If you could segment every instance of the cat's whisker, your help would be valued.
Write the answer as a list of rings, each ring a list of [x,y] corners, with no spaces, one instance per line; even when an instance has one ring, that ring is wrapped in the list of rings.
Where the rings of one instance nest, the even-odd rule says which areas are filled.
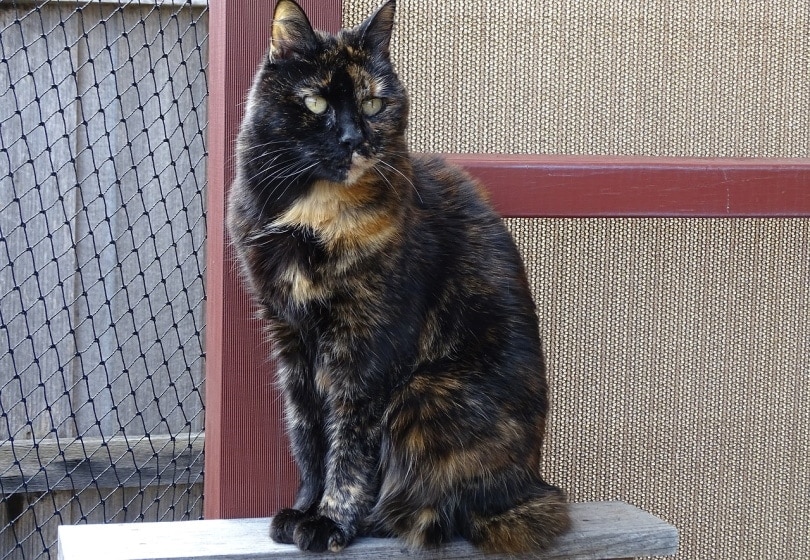
[[[282,199],[291,185],[295,183],[298,178],[308,171],[312,171],[319,164],[316,162],[308,165],[300,163],[294,163],[280,169],[278,173],[271,176],[262,183],[262,194],[264,195],[267,188],[272,186],[272,190],[265,197],[265,203],[260,213],[264,214],[268,203],[273,199]],[[277,191],[283,186],[283,189],[280,194],[276,195]],[[296,166],[304,166],[299,168]]]
[[[301,163],[292,161],[285,160],[275,164],[274,160],[268,162],[257,170],[253,178],[256,179],[263,179],[265,181],[273,181],[280,178],[281,175],[289,172]]]
[[[267,205],[272,198],[279,185],[276,179],[276,174],[277,173],[287,173],[294,168],[296,164],[292,163],[293,164],[280,164],[278,169],[276,173],[268,173],[264,173],[260,172],[248,179],[252,181],[256,181],[255,187],[264,199],[265,197],[265,203],[261,211],[263,215]],[[272,189],[269,194],[265,191]]]
[[[396,190],[393,185],[387,177],[386,177],[384,173],[375,166],[373,169],[394,193],[396,193]]]
[[[271,152],[267,152],[266,149],[272,145],[277,145],[281,144],[289,146],[290,142],[286,140],[280,140],[278,141],[270,141],[248,146],[239,146],[239,149],[232,154],[229,159],[233,160],[238,157],[243,158],[248,155],[258,152],[258,155],[246,160],[242,159],[242,163],[248,163],[272,154],[283,151],[294,151],[296,146],[291,146],[287,148],[275,149]]]
[[[271,140],[262,143],[258,143],[254,145],[248,146],[243,146],[240,148],[244,151],[248,151],[260,149],[264,148],[271,145],[280,144],[288,144],[292,143],[288,140]]]
[[[304,168],[299,170],[293,175],[289,175],[290,179],[287,181],[285,186],[278,198],[283,198],[290,186],[294,183],[296,178],[300,177],[307,171],[314,169],[318,165],[315,163]]]
[[[319,164],[316,162],[302,169],[291,171],[285,175],[276,175],[273,179],[283,179],[296,176],[308,170],[313,168]]]
[[[245,159],[243,155],[238,161],[238,165],[242,167],[249,166],[259,161],[259,166],[257,173],[271,169],[273,164],[285,154],[278,152],[269,153],[265,152],[262,152],[257,155],[249,159]],[[266,159],[268,161],[262,161]]]
[[[244,164],[246,164],[266,158],[271,158],[268,162],[262,166],[262,168],[266,167],[268,164],[272,164],[285,154],[285,153],[294,152],[294,148],[284,148],[286,149],[276,150],[272,152],[262,152],[250,159],[242,162]]]
[[[412,188],[419,199],[420,203],[424,202],[418,190],[410,178],[401,171],[392,165],[381,159],[377,162],[388,168],[400,175]]]
[[[259,171],[247,179],[255,183],[255,187],[260,190],[263,195],[267,188],[273,186],[275,179],[275,173],[270,173]],[[289,165],[279,166],[278,172],[287,172],[295,164],[287,164]]]

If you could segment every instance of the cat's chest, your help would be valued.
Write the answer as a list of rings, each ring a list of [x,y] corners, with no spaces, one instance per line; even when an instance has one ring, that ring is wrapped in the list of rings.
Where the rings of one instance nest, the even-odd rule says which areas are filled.
[[[395,208],[385,204],[378,204],[377,192],[378,186],[375,182],[366,180],[349,186],[322,181],[317,182],[311,186],[307,194],[297,199],[275,217],[271,223],[271,227],[280,229],[284,228],[309,231],[334,260],[337,266],[346,265],[366,254],[379,250],[391,242],[397,235],[400,215]]]
[[[264,301],[278,308],[290,310],[297,314],[315,304],[325,304],[336,299],[355,299],[374,290],[374,278],[378,277],[374,259],[358,262],[361,256],[355,251],[332,251],[317,234],[308,226],[288,227],[273,226],[264,229],[253,244],[249,259],[253,264],[253,278],[259,282],[258,291],[264,295]]]
[[[335,281],[331,274],[324,274],[323,270],[315,267],[305,252],[297,258],[291,259],[280,267],[276,282],[282,292],[282,296],[288,298],[294,305],[303,306],[315,301],[326,301],[331,297],[335,289]]]
[[[349,187],[322,182],[314,185],[307,193],[279,211],[249,237],[253,275],[262,285],[259,290],[282,307],[301,307],[317,302],[325,302],[341,294],[352,298],[352,294],[369,293],[374,278],[379,276],[380,270],[387,267],[399,238],[401,216],[389,206],[374,203],[370,186],[357,185]]]
[[[328,252],[316,235],[307,227],[296,228],[268,225],[258,232],[253,238],[248,255],[252,270],[252,275],[266,303],[273,303],[282,308],[292,306],[302,306],[315,301],[326,301],[334,290],[334,265]]]

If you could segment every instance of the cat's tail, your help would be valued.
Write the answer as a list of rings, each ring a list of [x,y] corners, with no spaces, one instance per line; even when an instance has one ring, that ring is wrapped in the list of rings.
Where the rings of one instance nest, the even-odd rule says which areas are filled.
[[[542,481],[537,481],[522,501],[503,511],[496,513],[472,510],[468,512],[460,530],[461,534],[483,551],[489,553],[514,554],[543,551],[551,545],[556,537],[570,528],[570,518],[565,493],[561,490]]]

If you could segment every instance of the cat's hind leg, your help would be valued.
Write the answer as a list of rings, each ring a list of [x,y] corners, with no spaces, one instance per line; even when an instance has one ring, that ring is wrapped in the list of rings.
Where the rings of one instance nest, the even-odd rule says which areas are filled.
[[[508,469],[491,477],[469,482],[468,487],[463,491],[457,516],[459,533],[487,553],[516,554],[541,551],[549,547],[556,537],[568,529],[570,524],[565,494],[559,489],[546,483],[533,473]]]
[[[481,384],[469,381],[479,373],[444,363],[441,371],[424,372],[414,376],[395,396],[385,418],[382,481],[379,500],[373,511],[374,520],[415,548],[433,547],[442,544],[455,534],[460,534],[486,552],[517,553],[544,550],[569,524],[565,493],[541,480],[538,473],[542,422],[528,411],[522,415],[504,406],[494,391],[480,391]]]
[[[448,515],[446,508],[438,507],[434,505],[424,505],[408,504],[409,496],[405,493],[396,493],[387,495],[384,501],[372,512],[372,516],[377,516],[375,525],[370,534],[382,536],[394,536],[402,540],[412,549],[430,549],[437,548],[451,539],[454,533],[452,515]]]
[[[369,520],[373,532],[394,534],[415,549],[437,547],[448,541],[456,532],[455,498],[453,488],[459,480],[482,469],[484,458],[477,455],[476,442],[482,433],[475,419],[464,413],[464,409],[474,397],[457,374],[452,372],[454,363],[437,364],[415,375],[394,394],[383,420],[380,493]],[[456,449],[469,449],[470,453],[461,459],[467,464],[461,466]]]

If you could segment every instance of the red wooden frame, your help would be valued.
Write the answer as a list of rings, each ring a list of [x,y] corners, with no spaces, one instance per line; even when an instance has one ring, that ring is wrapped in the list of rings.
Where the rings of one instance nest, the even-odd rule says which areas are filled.
[[[259,323],[253,319],[250,303],[239,282],[232,253],[227,244],[224,227],[227,190],[232,178],[232,152],[244,97],[259,58],[266,47],[274,2],[267,0],[217,0],[210,5],[209,150],[207,273],[205,516],[209,518],[265,516],[291,501],[296,482],[295,470],[284,443],[279,397],[273,388],[272,369]],[[471,155],[448,155],[450,160],[463,166],[489,188],[494,205],[502,215],[512,217],[669,216],[810,216],[810,159],[709,159]],[[317,27],[333,31],[341,26],[341,0],[299,0]]]
[[[628,157],[502,155],[466,154],[447,156],[449,160],[464,167],[488,187],[495,207],[505,217],[792,217],[810,216],[810,158],[774,159],[770,158],[722,159]]]

